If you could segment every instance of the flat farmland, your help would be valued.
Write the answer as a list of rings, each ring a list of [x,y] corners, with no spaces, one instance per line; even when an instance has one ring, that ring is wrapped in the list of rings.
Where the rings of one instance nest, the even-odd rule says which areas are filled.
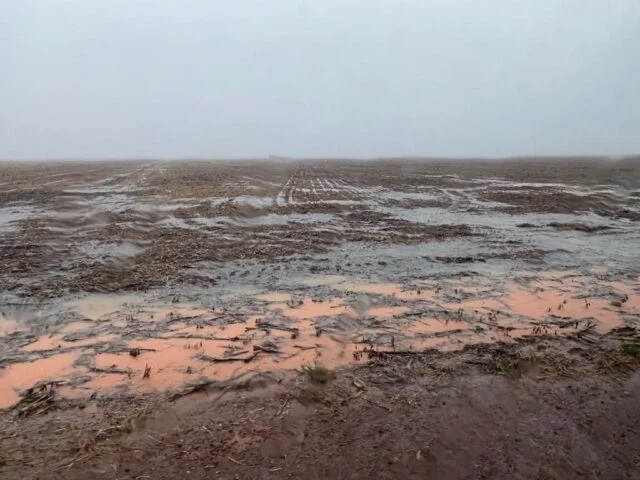
[[[640,163],[638,159],[532,158],[496,161],[391,159],[371,161],[160,161],[7,163],[0,165],[0,467],[9,478],[82,478],[89,471],[98,478],[173,478],[187,470],[199,478],[282,478],[301,476],[316,478],[368,478],[384,469],[393,478],[473,478],[474,464],[488,478],[590,478],[637,478],[637,402],[640,396]],[[478,432],[490,430],[495,456]],[[602,450],[598,438],[607,438],[615,454]],[[581,450],[570,441],[579,434]]]

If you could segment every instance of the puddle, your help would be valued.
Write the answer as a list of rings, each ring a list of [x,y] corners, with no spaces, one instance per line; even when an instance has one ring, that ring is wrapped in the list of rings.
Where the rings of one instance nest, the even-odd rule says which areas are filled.
[[[628,222],[601,216],[593,213],[566,214],[562,213],[530,213],[514,214],[498,212],[494,209],[509,205],[492,202],[487,202],[456,196],[453,202],[458,206],[454,209],[435,207],[401,208],[377,207],[376,210],[397,219],[420,224],[435,225],[465,225],[474,229],[489,230],[506,238],[525,241],[536,248],[551,251],[560,249],[574,251],[582,258],[589,257],[589,263],[598,263],[605,251],[609,260],[617,260],[630,254],[637,254],[636,242],[630,241],[622,235],[601,235],[579,231],[556,230],[553,226],[572,225],[580,225],[586,228],[604,228],[610,231],[626,232],[635,240],[638,236],[630,232]],[[611,242],[616,244],[615,251],[611,251]],[[530,225],[532,228],[520,228],[519,225]]]
[[[195,357],[201,354],[215,357],[224,353],[225,344],[217,341],[194,339],[149,339],[130,342],[127,347],[131,349],[141,349],[140,353],[136,358],[127,353],[108,353],[96,355],[95,360],[95,367],[99,369],[108,369],[115,368],[127,371],[129,374],[113,373],[100,375],[95,379],[86,384],[84,388],[111,389],[124,385],[141,389],[164,390],[178,387],[191,379],[197,378],[208,365]],[[150,368],[150,374],[148,378],[143,378],[146,366]]]
[[[193,318],[203,316],[215,316],[215,312],[199,307],[177,303],[170,306],[150,306],[142,307],[135,312],[134,313],[135,318],[141,320],[155,320],[159,321],[169,319],[176,321],[181,318]]]
[[[340,298],[336,298],[328,300],[324,300],[317,298],[302,297],[282,292],[274,292],[270,293],[256,294],[255,298],[268,303],[268,309],[272,311],[278,312],[287,317],[299,319],[314,318],[324,316],[333,316],[344,315],[355,316],[356,312]]]
[[[197,224],[210,227],[222,227],[227,225],[240,226],[282,226],[290,224],[307,224],[311,225],[330,224],[334,224],[340,221],[340,218],[332,214],[313,213],[303,214],[279,214],[271,213],[269,214],[252,217],[230,217],[224,216],[209,218],[211,217],[197,217],[193,219]]]
[[[130,342],[127,347],[141,349],[139,355],[134,357],[126,353],[110,353],[96,355],[95,367],[101,369],[118,369],[121,373],[102,374],[82,386],[87,389],[107,390],[128,387],[143,391],[152,390],[160,391],[173,389],[202,377],[225,380],[250,371],[270,371],[280,369],[295,369],[307,364],[321,364],[329,368],[335,368],[353,361],[350,351],[351,345],[339,335],[320,335],[310,320],[296,323],[297,335],[293,339],[291,332],[274,329],[267,331],[253,328],[254,321],[229,326],[225,328],[183,329],[181,333],[186,331],[195,335],[212,335],[220,338],[224,335],[234,340],[211,340],[196,338],[172,338],[152,339]],[[150,368],[149,378],[143,378],[146,367]]]
[[[335,299],[323,301],[307,298],[299,299],[300,304],[293,306],[296,302],[295,299],[284,305],[276,305],[273,309],[281,311],[284,316],[299,319],[305,319],[326,316],[332,316],[345,315],[354,317],[357,316],[356,311],[344,303],[343,299]]]
[[[76,321],[62,326],[52,334],[42,336],[22,349],[34,353],[74,347],[92,357],[89,364],[99,371],[90,373],[91,380],[78,386],[68,385],[64,391],[100,392],[127,389],[138,391],[168,391],[201,379],[225,380],[247,372],[299,368],[304,365],[320,364],[332,369],[357,361],[353,354],[369,341],[378,349],[408,349],[417,351],[433,347],[447,352],[478,342],[512,341],[520,336],[533,334],[537,323],[549,324],[552,330],[574,331],[573,321],[593,321],[598,331],[603,332],[620,325],[639,307],[638,282],[609,282],[572,271],[546,272],[520,272],[506,283],[490,279],[465,278],[440,282],[437,291],[433,286],[407,289],[396,283],[366,283],[341,281],[331,285],[339,296],[327,298],[311,295],[313,288],[326,295],[326,282],[300,290],[300,295],[280,291],[257,294],[252,291],[217,297],[216,311],[185,303],[154,303],[147,297],[132,295],[92,295],[65,304],[84,316],[100,322],[108,320],[109,333],[72,341],[64,340],[65,336],[91,332],[98,325],[91,321]],[[17,391],[31,386],[43,378],[68,378],[79,370],[72,366],[79,353],[74,351],[24,364],[9,365],[1,374],[3,405],[15,403]],[[92,351],[93,345],[118,341],[127,347],[124,352]],[[4,321],[6,328],[20,328],[14,316]],[[136,356],[129,355],[129,349],[140,349]],[[615,307],[611,301],[628,298]],[[150,369],[149,378],[143,378],[146,367]],[[246,295],[257,301],[246,303]],[[155,338],[134,338],[152,334]]]
[[[449,303],[445,304],[446,308],[453,309],[461,309],[467,311],[469,310],[474,311],[498,311],[505,310],[505,305],[498,300],[494,299],[476,299],[472,300],[469,300],[456,303]]]
[[[247,326],[254,327],[259,316],[255,318],[251,318],[244,322],[227,324],[223,324],[218,326],[211,326],[196,324],[187,326],[182,322],[176,322],[171,330],[162,336],[164,338],[183,336],[192,336],[207,339],[208,337],[225,338],[230,338],[239,337],[245,334]]]
[[[74,352],[69,352],[30,362],[13,364],[6,367],[0,371],[0,408],[6,408],[16,403],[19,399],[18,392],[28,389],[38,382],[45,380],[64,380],[79,370],[73,366],[74,362],[78,359],[79,354]]]
[[[608,300],[597,298],[574,298],[571,293],[551,290],[538,291],[534,293],[517,287],[509,287],[504,298],[508,311],[520,315],[536,320],[543,320],[552,317],[557,317],[563,320],[578,320],[591,318],[595,319],[597,329],[603,332],[622,325],[621,317],[613,308]]]
[[[83,331],[89,330],[96,325],[92,322],[88,321],[79,321],[77,322],[72,322],[65,325],[60,331],[60,333],[68,334],[71,333],[77,333]]]
[[[272,303],[285,303],[291,300],[292,296],[291,294],[278,292],[269,293],[259,294],[254,297],[257,299]]]
[[[172,212],[181,208],[188,208],[195,205],[183,203],[175,203],[169,204],[163,203],[139,202],[135,195],[131,196],[125,193],[106,193],[93,195],[89,198],[80,194],[67,194],[56,206],[56,210],[49,213],[49,216],[54,219],[65,220],[71,222],[82,221],[88,217],[99,216],[105,213],[129,213],[137,215],[164,213]]]
[[[34,342],[23,347],[23,350],[30,352],[54,350],[58,349],[87,347],[96,345],[97,344],[109,342],[117,339],[116,335],[99,335],[73,341],[65,341],[63,338],[68,334],[58,334],[60,335],[43,336]]]
[[[322,334],[316,337],[316,330],[310,321],[296,325],[300,330],[299,337],[294,340],[288,340],[283,344],[280,355],[266,355],[259,361],[259,371],[267,371],[277,369],[298,369],[305,365],[321,365],[327,368],[334,369],[354,361],[352,353],[354,346],[344,334]]]
[[[210,310],[181,302],[163,304],[151,303],[141,296],[131,295],[101,294],[94,294],[69,303],[66,307],[75,311],[87,319],[94,320],[100,320],[118,315],[122,318],[140,320],[163,320],[168,318],[191,317],[202,315],[211,314]]]
[[[410,289],[405,289],[400,285],[381,283],[344,283],[338,287],[347,292],[386,296],[395,298],[401,300],[429,300],[434,298],[434,293],[420,288]]]
[[[249,207],[259,209],[271,207],[274,201],[272,197],[264,197],[245,195],[234,197],[220,197],[211,199],[211,207],[217,207],[226,204]]]
[[[80,187],[67,189],[63,190],[63,193],[70,194],[86,194],[90,195],[101,194],[106,194],[124,192],[134,192],[138,190],[134,186],[126,185],[115,185],[113,186],[89,187]],[[100,183],[106,183],[112,179],[108,179]]]
[[[317,224],[336,223],[340,221],[339,217],[332,214],[312,213],[306,214],[269,214],[248,219],[240,223],[243,223],[249,225],[286,225],[290,223],[311,224]]]
[[[74,301],[69,304],[70,309],[74,310],[87,319],[95,320],[99,320],[107,315],[128,310],[135,309],[141,302],[141,298],[134,295],[95,294]]]
[[[0,336],[5,336],[18,331],[29,331],[32,326],[42,325],[46,318],[48,305],[25,304],[21,305],[3,304],[0,308]]]
[[[428,335],[446,332],[450,332],[460,330],[467,330],[471,327],[469,323],[462,321],[453,321],[455,320],[447,321],[441,321],[434,319],[427,319],[425,320],[416,320],[411,326],[406,329],[406,332],[418,335]]]
[[[429,348],[438,348],[444,350],[453,350],[460,335],[469,335],[472,331],[469,323],[461,321],[443,321],[435,319],[426,319],[414,318],[408,323],[405,321],[403,325],[395,325],[391,331],[387,331],[381,332],[382,336],[377,338],[383,343],[377,342],[377,349],[391,349],[420,351]]]
[[[11,207],[4,207],[0,208],[0,232],[7,233],[19,229],[19,222],[37,216],[38,211],[28,206],[13,206]]]
[[[403,315],[409,311],[409,307],[399,306],[393,307],[376,307],[370,308],[366,311],[366,315],[379,318],[387,318],[399,316]]]

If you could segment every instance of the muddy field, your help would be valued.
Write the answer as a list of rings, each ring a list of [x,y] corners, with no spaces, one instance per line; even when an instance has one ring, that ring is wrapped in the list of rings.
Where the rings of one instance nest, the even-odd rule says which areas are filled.
[[[640,321],[640,160],[565,159],[490,161],[398,161],[225,162],[139,162],[0,164],[0,470],[9,478],[172,478],[189,470],[194,478],[373,478],[541,478],[640,478],[639,438],[635,432],[640,394],[638,325]]]

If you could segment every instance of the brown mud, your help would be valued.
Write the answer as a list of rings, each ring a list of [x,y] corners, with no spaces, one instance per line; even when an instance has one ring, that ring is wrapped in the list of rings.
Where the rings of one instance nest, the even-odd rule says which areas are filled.
[[[499,162],[412,161],[255,163],[251,162],[122,162],[0,166],[0,468],[3,478],[172,478],[189,473],[195,478],[488,478],[636,478],[640,461],[632,452],[638,389],[640,298],[640,164],[638,160],[530,159]]]
[[[258,374],[185,392],[169,402],[156,397],[98,399],[15,420],[2,418],[2,461],[5,478],[127,478],[175,478],[184,474],[192,478],[426,478],[636,478],[640,472],[638,462],[637,400],[640,393],[640,335],[630,328],[603,335],[542,336],[509,344],[473,346],[449,354],[433,350],[422,353],[372,354],[366,364],[339,371],[327,384],[312,382],[306,375]]]

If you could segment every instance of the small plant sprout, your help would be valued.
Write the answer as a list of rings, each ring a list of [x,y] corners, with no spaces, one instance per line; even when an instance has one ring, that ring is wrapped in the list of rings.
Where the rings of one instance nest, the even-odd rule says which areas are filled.
[[[622,347],[621,348],[622,352],[628,355],[635,356],[640,356],[640,345],[632,343],[625,343],[620,346]]]
[[[325,384],[334,378],[334,373],[328,369],[318,364],[312,365],[303,365],[300,370],[305,374],[306,374],[310,381],[314,383]]]

